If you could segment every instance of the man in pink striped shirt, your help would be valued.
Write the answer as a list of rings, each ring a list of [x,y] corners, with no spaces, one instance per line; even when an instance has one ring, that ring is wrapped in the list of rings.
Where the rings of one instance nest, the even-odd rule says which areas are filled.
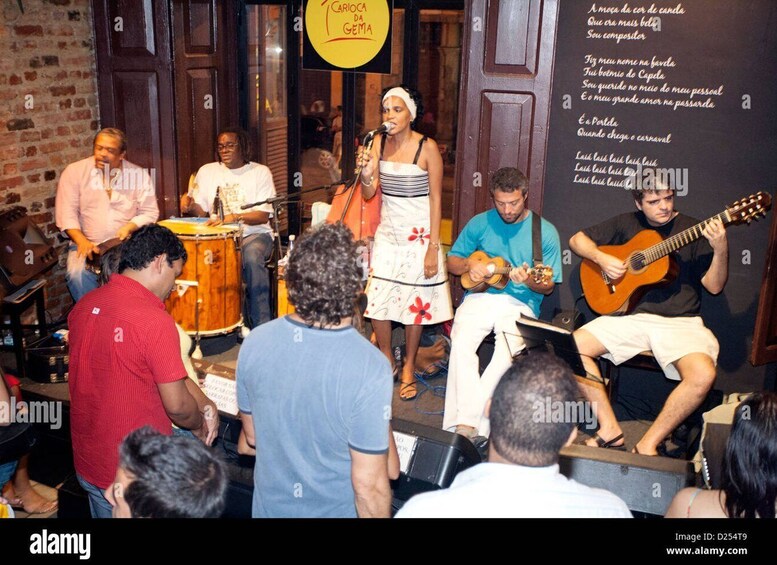
[[[126,160],[126,137],[122,131],[114,128],[104,128],[95,137],[92,156],[68,165],[61,175],[56,195],[55,208],[56,224],[72,240],[69,248],[66,278],[68,287],[75,301],[98,286],[97,275],[85,269],[85,261],[93,257],[99,244],[112,238],[125,239],[141,226],[156,222],[159,215],[153,180],[148,171]]]

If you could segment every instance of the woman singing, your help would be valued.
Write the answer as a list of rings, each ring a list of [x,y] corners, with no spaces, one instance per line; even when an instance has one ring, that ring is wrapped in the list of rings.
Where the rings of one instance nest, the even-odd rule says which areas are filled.
[[[452,308],[444,257],[440,248],[441,203],[443,164],[436,142],[412,129],[413,125],[420,122],[423,112],[420,94],[404,85],[385,90],[382,97],[382,119],[392,126],[388,132],[377,137],[369,155],[364,155],[361,176],[362,195],[366,199],[372,198],[380,185],[382,196],[380,224],[375,235],[370,276],[367,287],[368,305],[364,315],[371,319],[379,348],[393,364],[394,360],[391,349],[391,322],[395,321],[405,325],[406,356],[401,375],[400,396],[401,400],[412,400],[417,394],[417,384],[414,373],[416,357],[423,325],[437,324],[452,319]]]

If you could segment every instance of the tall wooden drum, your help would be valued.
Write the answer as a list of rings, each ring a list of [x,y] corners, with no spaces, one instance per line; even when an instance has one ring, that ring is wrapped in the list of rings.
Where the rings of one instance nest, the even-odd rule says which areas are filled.
[[[239,232],[234,226],[205,226],[205,218],[183,218],[160,221],[159,224],[173,231],[184,244],[188,258],[172,292],[166,301],[167,310],[188,334],[205,336],[225,334],[242,327],[242,268]]]

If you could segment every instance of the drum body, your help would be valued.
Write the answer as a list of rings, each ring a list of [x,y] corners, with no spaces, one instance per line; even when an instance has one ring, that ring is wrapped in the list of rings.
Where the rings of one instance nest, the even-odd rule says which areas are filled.
[[[189,257],[166,303],[167,310],[188,334],[205,336],[229,333],[243,325],[242,310],[242,268],[239,232],[235,227],[223,226],[204,226],[204,219],[175,219],[158,222],[174,232],[183,243]]]

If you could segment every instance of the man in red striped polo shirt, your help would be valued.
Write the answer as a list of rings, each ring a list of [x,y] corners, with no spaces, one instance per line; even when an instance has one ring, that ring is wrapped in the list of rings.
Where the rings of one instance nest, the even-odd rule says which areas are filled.
[[[147,424],[167,435],[172,435],[171,421],[181,428],[189,429],[209,446],[218,432],[218,413],[216,407],[187,375],[180,355],[179,336],[172,317],[166,312],[163,301],[170,293],[187,257],[182,242],[169,230],[154,223],[141,228],[124,243],[118,271],[107,284],[89,293],[77,303],[69,316],[71,357],[70,364],[71,429],[75,467],[79,483],[88,493],[92,517],[111,517],[111,507],[102,493],[113,481],[118,462],[118,449],[125,435]]]

